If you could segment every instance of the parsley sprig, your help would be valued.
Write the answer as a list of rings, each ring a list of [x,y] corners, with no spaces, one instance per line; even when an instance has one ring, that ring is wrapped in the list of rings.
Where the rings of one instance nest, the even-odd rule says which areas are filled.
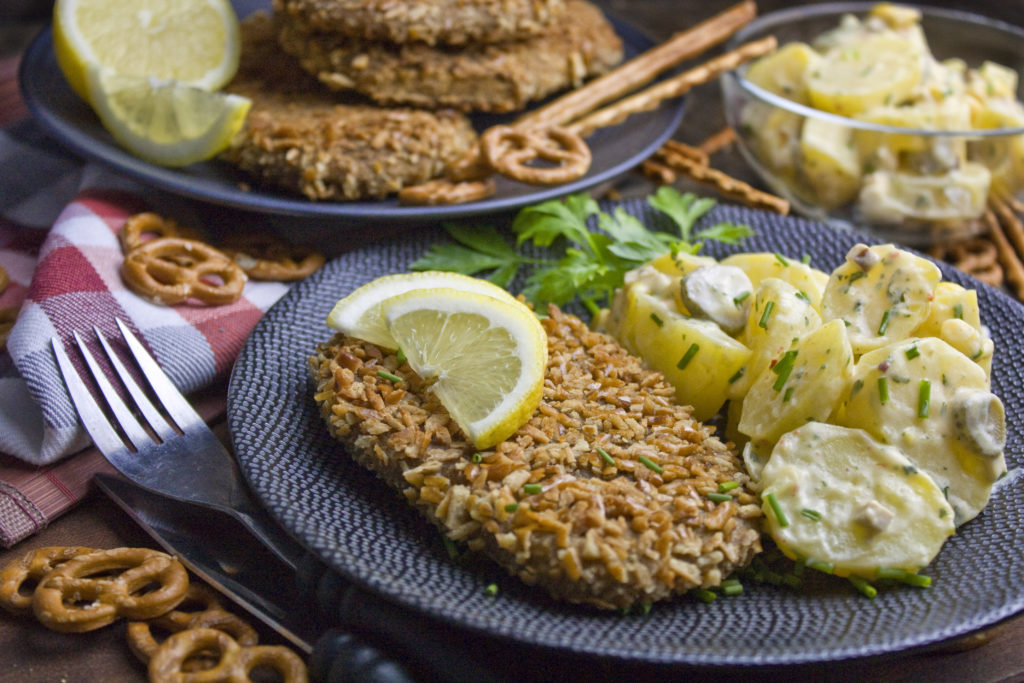
[[[414,270],[445,270],[471,275],[490,271],[487,280],[506,288],[523,266],[532,268],[522,294],[541,311],[549,302],[563,307],[577,297],[594,314],[601,300],[607,305],[615,289],[622,286],[625,273],[668,252],[698,253],[707,239],[733,244],[754,233],[748,226],[723,221],[694,233],[695,224],[717,203],[713,199],[702,198],[664,186],[647,199],[649,205],[668,216],[678,228],[678,235],[648,229],[640,220],[618,207],[610,214],[602,211],[596,201],[586,194],[571,195],[562,200],[552,200],[522,209],[513,220],[512,229],[517,236],[514,248],[493,226],[444,225],[454,242],[435,245],[410,267]],[[564,247],[560,258],[542,258],[529,256],[524,248],[527,243],[540,248]],[[593,231],[587,226],[593,216],[599,231]]]

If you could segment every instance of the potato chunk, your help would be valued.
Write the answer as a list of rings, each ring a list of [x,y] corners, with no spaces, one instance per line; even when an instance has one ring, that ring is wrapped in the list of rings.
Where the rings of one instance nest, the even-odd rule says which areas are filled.
[[[763,504],[768,530],[778,545],[790,558],[830,562],[839,576],[854,574],[872,580],[881,566],[915,572],[930,563],[948,537],[954,533],[953,511],[933,479],[918,469],[896,447],[879,444],[866,431],[813,422],[781,436],[761,474]],[[786,519],[780,519],[769,502],[771,495]]]

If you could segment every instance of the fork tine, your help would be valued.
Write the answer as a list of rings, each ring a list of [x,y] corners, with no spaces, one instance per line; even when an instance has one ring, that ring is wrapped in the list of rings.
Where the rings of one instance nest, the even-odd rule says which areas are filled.
[[[94,331],[104,349],[111,364],[114,368],[131,397],[147,422],[164,442],[177,434],[159,412],[133,378],[118,356],[114,351],[105,336],[98,327],[93,326]]]
[[[160,367],[143,345],[122,320],[115,318],[118,326],[135,359],[156,395],[162,403],[167,412],[180,428],[184,430],[188,424],[193,424],[197,422],[206,423],[188,402],[180,391]]]
[[[101,392],[105,398],[115,418],[131,442],[139,449],[152,440],[139,423],[108,380],[78,332],[73,332],[77,344]]]
[[[77,373],[65,351],[61,340],[53,336],[51,343],[63,378],[73,403],[86,429],[101,452],[110,453],[125,449],[125,445],[117,433],[110,425],[107,418],[98,405]]]

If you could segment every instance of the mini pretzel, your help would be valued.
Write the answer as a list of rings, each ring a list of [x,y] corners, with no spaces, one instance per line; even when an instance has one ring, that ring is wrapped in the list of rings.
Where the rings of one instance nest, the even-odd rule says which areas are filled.
[[[32,592],[41,580],[57,566],[75,557],[93,552],[93,548],[73,546],[51,546],[36,549],[9,563],[0,571],[0,606],[14,614],[32,614]]]
[[[111,550],[99,550],[70,559],[52,570],[39,582],[33,597],[33,611],[41,623],[54,630],[64,632],[86,632],[106,626],[121,616],[136,619],[153,618],[174,608],[184,599],[188,583],[187,572],[181,563],[168,554],[144,548],[120,548]]]
[[[475,180],[454,181],[446,179],[436,179],[419,185],[403,188],[398,195],[400,203],[406,205],[433,206],[457,204],[484,199],[494,194],[496,190],[496,185],[493,179],[489,178]]]
[[[11,331],[17,319],[19,310],[17,306],[6,307],[0,308],[0,350],[4,350]]]
[[[677,179],[677,175],[672,169],[660,162],[653,159],[647,159],[642,162],[640,169],[642,173],[648,180],[656,185],[671,185],[675,183]]]
[[[170,305],[181,303],[191,298],[209,305],[222,305],[232,303],[241,296],[246,280],[244,271],[221,252],[199,241],[176,238],[160,238],[143,244],[127,254],[122,265],[121,273],[127,285],[139,295],[156,303]],[[210,282],[208,278],[218,278],[220,282]]]
[[[149,679],[154,683],[183,683],[191,681],[228,681],[235,683],[251,681],[250,674],[254,669],[265,667],[274,670],[285,683],[305,683],[308,679],[306,668],[300,657],[286,647],[261,645],[243,646],[222,631],[206,628],[196,628],[173,634],[156,650],[148,665]],[[193,673],[185,672],[182,668],[186,661],[202,653],[212,653],[216,663],[212,668]]]
[[[556,126],[539,128],[522,129],[511,126],[494,126],[486,131],[481,138],[481,145],[484,156],[495,170],[502,175],[521,182],[536,185],[557,185],[577,179],[585,175],[591,164],[592,156],[589,148],[581,137],[564,128]],[[552,167],[537,167],[529,166],[537,158],[556,165]]]
[[[127,254],[134,249],[151,240],[158,238],[177,237],[189,239],[200,239],[200,234],[195,230],[184,227],[172,219],[163,217],[155,213],[145,212],[130,216],[125,222],[118,236],[124,253]]]
[[[1003,271],[998,262],[998,254],[995,246],[991,241],[981,238],[975,238],[955,243],[949,247],[949,257],[953,264],[960,270],[987,284],[997,287],[1001,286],[1003,282]]]
[[[311,248],[295,245],[289,245],[269,235],[240,235],[233,241],[221,245],[220,250],[241,267],[247,276],[255,280],[290,281],[303,279],[319,269],[325,262],[324,256]]]

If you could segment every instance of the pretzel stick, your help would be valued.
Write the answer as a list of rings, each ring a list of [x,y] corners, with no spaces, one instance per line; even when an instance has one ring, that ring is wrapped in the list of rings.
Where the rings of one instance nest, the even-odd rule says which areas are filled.
[[[564,125],[636,88],[647,84],[662,72],[722,42],[757,15],[756,4],[750,0],[745,0],[652,48],[583,86],[521,117],[514,124],[518,126]]]
[[[710,60],[681,74],[668,79],[595,112],[569,125],[567,129],[583,137],[588,137],[595,130],[620,123],[633,114],[653,110],[666,99],[677,97],[688,92],[693,88],[711,81],[724,72],[730,70],[751,59],[764,55],[777,47],[777,39],[772,35],[759,40],[745,44],[737,49]]]
[[[996,212],[1001,224],[1015,248],[1018,255],[1024,257],[1024,224],[1017,216],[1009,204],[1001,198],[997,196],[990,197],[990,204]]]
[[[725,148],[730,146],[736,141],[736,130],[729,126],[726,126],[707,138],[696,147],[707,155],[711,156]]]
[[[642,162],[640,169],[643,175],[651,182],[657,185],[671,185],[676,182],[677,176],[674,170],[660,162],[653,159],[648,159]]]
[[[767,209],[786,216],[789,212],[790,206],[788,201],[782,198],[759,190],[746,183],[715,169],[702,165],[687,157],[663,146],[656,154],[657,158],[675,171],[685,174],[694,180],[714,187],[725,196],[751,207]]]
[[[1024,214],[1024,203],[1018,199],[1012,194],[1004,190],[999,192],[998,193],[998,197],[1007,203],[1014,212],[1020,214]]]
[[[1002,266],[1009,284],[1013,285],[1015,294],[1019,300],[1024,301],[1024,264],[1014,251],[1012,246],[1004,233],[997,217],[991,209],[987,209],[983,217],[990,230],[990,238],[995,245],[999,255],[999,260]]]

